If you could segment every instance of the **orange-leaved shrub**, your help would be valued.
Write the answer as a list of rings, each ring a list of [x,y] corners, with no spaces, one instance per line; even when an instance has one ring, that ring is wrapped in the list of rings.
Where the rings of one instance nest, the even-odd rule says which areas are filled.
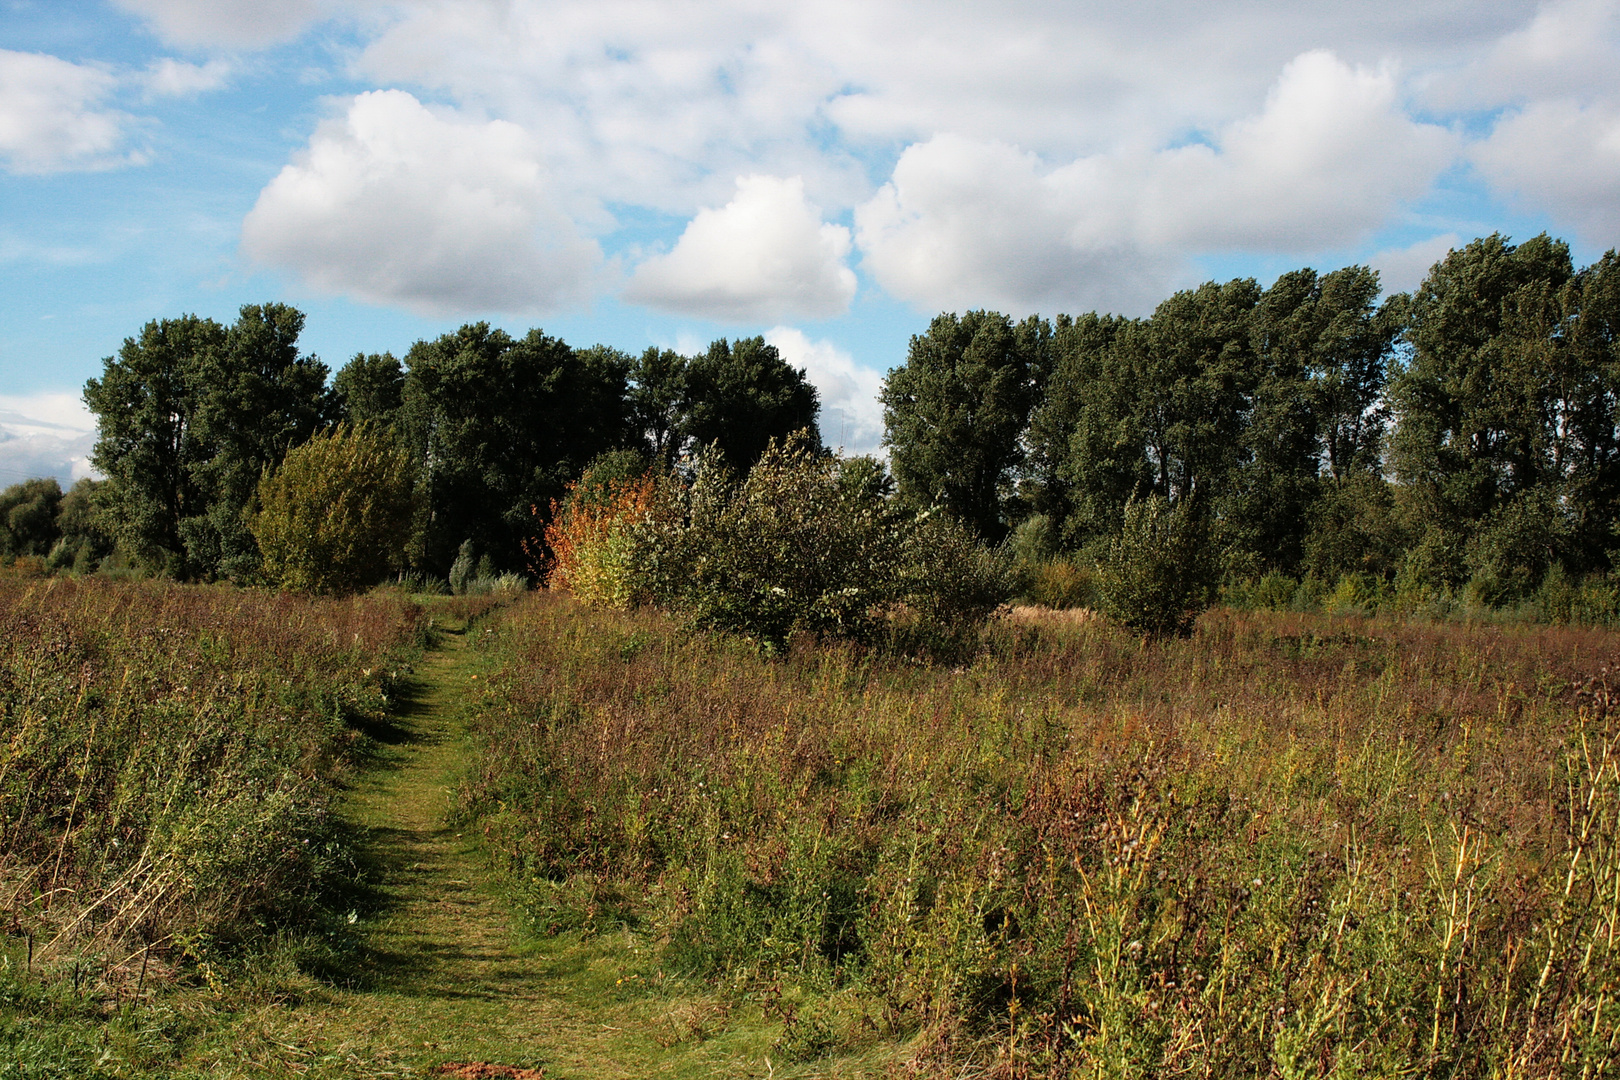
[[[570,485],[565,499],[551,503],[551,521],[544,530],[545,547],[550,555],[544,565],[548,586],[569,590],[580,601],[624,610],[648,599],[648,588],[637,557],[637,526],[651,522],[665,501],[662,497],[663,481],[650,473],[631,479],[612,479],[588,489],[582,481]]]

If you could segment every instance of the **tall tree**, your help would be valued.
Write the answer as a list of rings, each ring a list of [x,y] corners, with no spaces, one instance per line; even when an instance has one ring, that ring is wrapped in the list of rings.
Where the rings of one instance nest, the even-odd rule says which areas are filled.
[[[1419,572],[1438,584],[1457,585],[1475,573],[1503,580],[1509,590],[1521,591],[1537,582],[1560,548],[1564,522],[1560,494],[1573,416],[1582,408],[1566,332],[1568,289],[1574,274],[1567,245],[1542,234],[1516,247],[1498,233],[1455,250],[1434,267],[1413,298],[1408,335],[1412,357],[1391,382],[1391,398],[1398,421],[1391,454],[1412,521],[1420,526]]]
[[[1072,545],[1111,530],[1132,492],[1149,484],[1139,434],[1133,421],[1133,388],[1116,376],[1115,342],[1124,334],[1140,332],[1134,320],[1090,313],[1077,317],[1058,315],[1052,339],[1052,371],[1040,402],[1032,412],[1028,436],[1029,454],[1028,469],[1034,490],[1034,509],[1050,518],[1064,541]]]
[[[731,467],[745,472],[762,456],[772,439],[783,440],[795,431],[808,430],[812,442],[819,447],[819,395],[803,369],[792,368],[761,336],[729,342],[724,338],[714,341],[704,355],[690,358],[685,365],[683,434],[700,447],[716,446]]]
[[[1570,508],[1571,568],[1578,572],[1611,569],[1609,550],[1620,544],[1620,256],[1612,249],[1597,262],[1582,270],[1566,287],[1563,305],[1566,315],[1565,337],[1570,354],[1564,397],[1572,404],[1555,433],[1565,436],[1555,447],[1553,467],[1566,477],[1565,496]]]
[[[881,395],[885,419],[885,438],[900,497],[914,504],[943,506],[982,536],[998,542],[1009,530],[1016,475],[1024,460],[1023,436],[1050,367],[1051,328],[1044,320],[1031,316],[1015,326],[1005,314],[972,310],[965,315],[944,314],[934,317],[926,334],[912,337],[906,363],[890,371]]]
[[[332,390],[337,418],[353,424],[393,424],[403,402],[404,372],[401,362],[390,353],[362,354],[355,355],[334,377]]]
[[[201,453],[193,427],[197,405],[197,372],[203,357],[224,349],[226,330],[215,321],[188,315],[147,323],[138,338],[126,338],[116,358],[105,358],[103,378],[87,380],[83,399],[97,418],[98,434],[91,462],[109,481],[103,496],[112,533],[135,557],[180,577],[189,571],[179,523],[204,511],[204,499],[192,470]]]
[[[103,378],[88,380],[84,399],[98,419],[98,439],[91,460],[109,478],[103,505],[114,534],[141,559],[182,577],[249,574],[257,565],[257,548],[243,518],[261,473],[291,447],[309,437],[324,421],[326,367],[316,359],[298,355],[297,342],[304,316],[286,304],[245,305],[229,330],[210,320],[190,316],[148,323],[139,339],[126,339],[117,357],[105,358]]]
[[[521,542],[533,530],[531,508],[546,506],[587,463],[602,451],[627,444],[632,438],[626,402],[627,357],[613,350],[575,350],[535,329],[519,341],[481,322],[413,347],[406,359],[408,370],[401,413],[402,428],[416,468],[419,519],[413,531],[412,560],[435,573],[445,573],[465,540],[502,569],[522,568]]]
[[[672,468],[684,450],[688,360],[672,350],[649,347],[635,362],[630,373],[629,404],[634,427],[643,435],[652,458],[666,469]]]
[[[1322,276],[1309,268],[1283,274],[1259,300],[1251,321],[1256,371],[1245,431],[1243,459],[1237,472],[1229,512],[1233,529],[1264,566],[1294,572],[1303,560],[1312,518],[1321,499],[1364,501],[1366,483],[1381,479],[1380,457],[1387,413],[1382,403],[1387,368],[1404,326],[1405,294],[1377,304],[1380,288],[1376,271],[1354,265]]]
[[[309,439],[328,422],[327,367],[314,357],[299,354],[298,343],[305,315],[286,304],[243,305],[236,322],[228,329],[222,350],[202,355],[195,374],[197,407],[194,422],[198,445],[207,452],[191,466],[206,501],[205,514],[180,520],[180,531],[190,558],[210,576],[244,577],[258,569],[259,551],[246,518],[262,474],[280,461],[289,449]]]

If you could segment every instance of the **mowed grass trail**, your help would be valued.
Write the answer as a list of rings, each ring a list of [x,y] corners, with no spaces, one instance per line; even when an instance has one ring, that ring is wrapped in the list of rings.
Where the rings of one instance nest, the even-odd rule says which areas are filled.
[[[267,1003],[242,1016],[228,1045],[193,1063],[200,1076],[411,1077],[438,1075],[447,1064],[480,1063],[502,1067],[447,1075],[531,1075],[506,1070],[540,1069],[548,1079],[667,1076],[847,1075],[857,1062],[828,1062],[786,1071],[770,1058],[779,1027],[754,1008],[725,1009],[700,985],[662,979],[630,932],[527,940],[479,837],[450,826],[454,785],[468,764],[459,716],[468,694],[479,692],[478,661],[464,626],[449,627],[418,669],[415,690],[389,729],[375,732],[384,750],[349,795],[346,813],[359,831],[369,890],[355,914],[366,943],[349,987],[315,986],[298,1000]]]

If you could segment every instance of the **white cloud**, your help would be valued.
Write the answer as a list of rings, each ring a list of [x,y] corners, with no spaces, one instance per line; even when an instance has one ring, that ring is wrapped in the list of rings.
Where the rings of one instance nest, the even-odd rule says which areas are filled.
[[[1381,286],[1386,294],[1414,291],[1422,282],[1435,263],[1445,258],[1450,251],[1464,245],[1465,241],[1457,233],[1447,233],[1422,240],[1403,248],[1383,250],[1367,259],[1367,265],[1379,273]]]
[[[1452,160],[1456,148],[1453,136],[1443,128],[1411,120],[1402,112],[1392,71],[1349,67],[1328,52],[1314,51],[1287,64],[1259,116],[1230,124],[1220,134],[1218,149],[1199,145],[1161,152],[1144,164],[1144,230],[1153,240],[1203,249],[1226,247],[1254,250],[1300,251],[1357,241],[1384,222],[1396,205],[1423,195],[1437,174]]]
[[[345,117],[321,123],[304,151],[265,188],[243,224],[242,251],[258,263],[290,269],[315,288],[382,304],[400,304],[431,315],[489,311],[533,314],[580,301],[590,296],[601,255],[595,242],[581,237],[571,221],[558,209],[538,145],[519,126],[503,121],[473,122],[445,110],[431,110],[404,91],[375,91],[354,97]]]
[[[1443,129],[1409,120],[1400,109],[1392,72],[1350,67],[1329,54],[1312,51],[1287,65],[1259,115],[1227,124],[1212,142],[1158,150],[1129,150],[1084,157],[1050,170],[1035,155],[1004,144],[943,135],[905,150],[889,183],[857,211],[857,239],[868,269],[894,294],[928,307],[998,306],[1016,311],[1047,306],[1140,311],[1162,295],[1181,274],[1187,252],[1239,249],[1302,253],[1360,240],[1382,225],[1403,200],[1419,198],[1454,155],[1453,137]]]
[[[1142,310],[1162,299],[1166,282],[1178,276],[1180,264],[1176,256],[1152,251],[1135,241],[1116,193],[1100,188],[1090,203],[1078,192],[1080,166],[1058,176],[1043,171],[1034,155],[999,143],[978,143],[951,134],[906,148],[888,184],[856,212],[857,236],[866,267],[889,292],[925,307],[962,309],[987,306],[1020,312],[1035,308]]]
[[[848,308],[857,287],[854,273],[842,262],[852,249],[848,228],[822,222],[820,209],[806,200],[803,179],[756,175],[737,178],[735,197],[721,209],[700,209],[669,253],[651,257],[637,267],[623,295],[632,302],[723,321],[752,322],[789,317],[827,317],[841,314]]]
[[[89,463],[89,456],[95,440],[95,419],[79,397],[65,392],[24,396],[0,396],[0,487],[34,477],[56,476],[64,486],[82,477],[94,475]]]
[[[1583,238],[1602,246],[1613,246],[1620,233],[1620,102],[1583,106],[1569,99],[1538,102],[1502,117],[1488,138],[1471,149],[1472,160],[1493,185],[1516,196],[1527,207],[1542,209],[1563,226],[1574,228]]]
[[[164,57],[154,61],[148,66],[142,77],[148,99],[193,97],[223,86],[230,74],[230,65],[222,60],[215,60],[199,65]]]
[[[119,6],[146,19],[165,40],[182,45],[236,48],[259,48],[294,38],[311,22],[347,5],[329,0],[166,0],[112,0]]]
[[[128,116],[105,105],[118,84],[115,76],[99,67],[75,64],[49,55],[0,50],[0,159],[12,173],[40,173],[105,168],[140,160],[138,155],[120,155]]]
[[[723,0],[696,5],[634,0],[412,0],[363,48],[355,70],[384,84],[424,86],[527,126],[601,197],[687,214],[725,198],[735,174],[803,175],[811,197],[827,207],[854,205],[868,194],[863,160],[948,131],[976,141],[1003,141],[1058,162],[1133,145],[1165,146],[1193,131],[1212,131],[1256,108],[1280,69],[1293,57],[1326,46],[1353,63],[1375,65],[1394,52],[1418,67],[1460,63],[1525,22],[1525,0],[1390,4],[1371,18],[1364,7],[1258,0],[1240,5],[1029,0],[974,5],[952,0],[806,0],[792,5]]]
[[[764,335],[768,344],[773,345],[791,366],[805,369],[809,381],[816,386],[820,396],[821,410],[819,425],[824,442],[849,454],[882,454],[883,409],[878,399],[883,383],[883,374],[855,363],[851,355],[829,342],[812,340],[795,327],[778,326]]]

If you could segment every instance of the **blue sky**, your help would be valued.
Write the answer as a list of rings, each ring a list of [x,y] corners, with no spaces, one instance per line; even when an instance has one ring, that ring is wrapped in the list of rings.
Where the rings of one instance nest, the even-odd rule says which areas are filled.
[[[0,0],[0,483],[34,474],[83,475],[92,424],[76,398],[85,379],[147,320],[194,312],[229,321],[242,303],[286,299],[307,313],[304,347],[336,368],[358,351],[395,351],[478,318],[518,331],[536,325],[577,345],[701,347],[714,337],[765,334],[821,387],[828,439],[867,451],[880,439],[879,381],[934,312],[986,306],[1019,315],[1100,309],[1143,315],[1172,290],[1204,280],[1371,262],[1390,288],[1410,288],[1448,247],[1496,230],[1521,238],[1546,230],[1570,240],[1581,263],[1614,246],[1620,227],[1620,21],[1615,0],[1319,3],[964,3],[808,0],[796,5],[595,0],[125,0],[75,3]]]

